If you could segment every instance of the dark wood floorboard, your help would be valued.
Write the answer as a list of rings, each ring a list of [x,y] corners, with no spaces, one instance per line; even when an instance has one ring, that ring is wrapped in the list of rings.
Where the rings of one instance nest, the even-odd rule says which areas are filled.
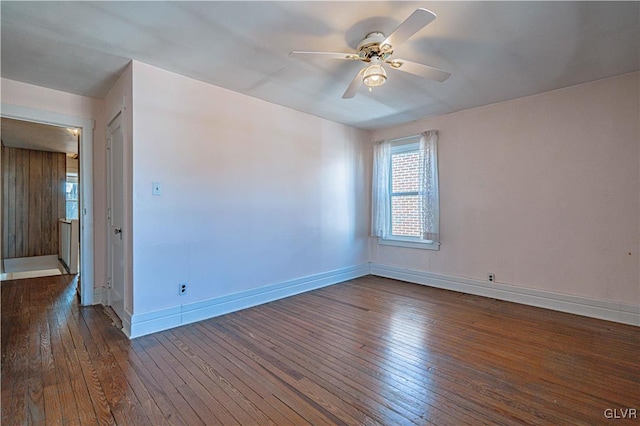
[[[47,424],[81,425],[104,424],[133,425],[381,425],[546,424],[551,425],[640,424],[640,418],[624,419],[621,415],[640,411],[640,328],[370,276],[339,284],[220,317],[129,341],[112,323],[101,307],[78,307],[73,275],[58,276],[2,282],[1,331],[1,380],[2,425]]]

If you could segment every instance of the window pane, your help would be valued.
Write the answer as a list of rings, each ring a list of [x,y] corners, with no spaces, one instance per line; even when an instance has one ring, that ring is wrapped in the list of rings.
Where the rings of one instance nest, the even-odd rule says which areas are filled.
[[[78,184],[76,183],[68,182],[67,180],[66,185],[66,199],[69,200],[77,200],[78,198]]]
[[[78,192],[79,186],[77,182],[77,175],[67,174],[67,179],[65,187],[66,209],[66,219],[79,219],[78,210]]]
[[[419,173],[420,155],[419,151],[410,151],[392,155],[392,193],[405,192],[419,192]]]
[[[392,196],[392,236],[416,237],[420,238],[422,236],[419,213],[420,211],[420,200],[421,196],[415,195],[409,195],[405,196]]]
[[[78,202],[74,200],[67,200],[66,205],[66,219],[78,219]]]

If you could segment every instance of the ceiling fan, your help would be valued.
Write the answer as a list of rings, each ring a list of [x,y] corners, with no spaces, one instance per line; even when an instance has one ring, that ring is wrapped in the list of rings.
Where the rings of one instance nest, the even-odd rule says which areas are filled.
[[[321,57],[333,59],[350,60],[358,60],[371,64],[359,71],[343,95],[344,99],[353,98],[363,83],[371,91],[375,87],[383,85],[387,78],[383,64],[388,64],[390,68],[409,73],[418,76],[441,82],[447,79],[452,74],[436,68],[402,59],[392,59],[394,48],[405,41],[436,18],[435,14],[423,8],[418,8],[388,36],[380,32],[371,32],[359,43],[355,53],[318,52],[296,51],[290,52],[290,56],[305,58]]]

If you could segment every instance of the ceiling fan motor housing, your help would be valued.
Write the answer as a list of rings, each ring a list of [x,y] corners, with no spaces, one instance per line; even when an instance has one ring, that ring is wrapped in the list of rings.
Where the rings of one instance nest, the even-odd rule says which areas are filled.
[[[367,35],[365,39],[360,42],[357,47],[358,55],[361,60],[368,62],[374,57],[378,57],[383,60],[386,60],[393,52],[392,47],[388,45],[388,48],[382,49],[380,44],[387,38],[382,32],[372,32]]]

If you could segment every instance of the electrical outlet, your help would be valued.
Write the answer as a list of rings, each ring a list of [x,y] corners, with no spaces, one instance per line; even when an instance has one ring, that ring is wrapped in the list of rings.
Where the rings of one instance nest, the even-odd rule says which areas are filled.
[[[487,276],[489,282],[495,282],[495,274],[491,273],[490,272]]]
[[[182,296],[187,294],[187,283],[180,283],[179,286],[179,295]]]

